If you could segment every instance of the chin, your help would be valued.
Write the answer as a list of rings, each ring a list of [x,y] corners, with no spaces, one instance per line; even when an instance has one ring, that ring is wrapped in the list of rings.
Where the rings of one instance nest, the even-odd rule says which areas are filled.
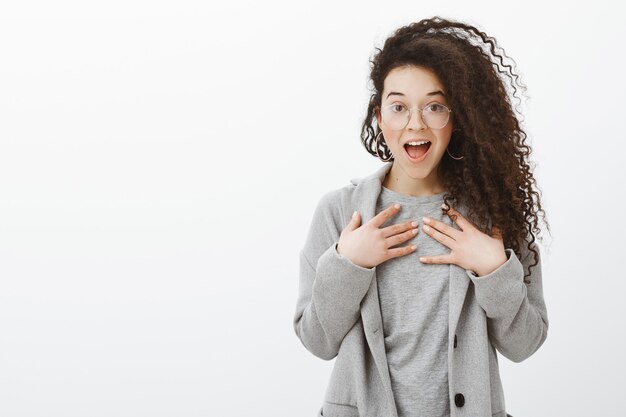
[[[430,164],[424,165],[414,165],[410,162],[406,163],[406,162],[402,165],[404,166],[404,170],[408,177],[415,179],[423,179],[429,176],[433,169],[433,168]]]

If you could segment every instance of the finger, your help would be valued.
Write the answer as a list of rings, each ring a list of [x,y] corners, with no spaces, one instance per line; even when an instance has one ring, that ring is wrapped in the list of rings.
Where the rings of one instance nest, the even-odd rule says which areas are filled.
[[[387,260],[410,254],[416,250],[416,246],[414,245],[408,245],[402,247],[389,249],[387,250],[385,259]]]
[[[393,216],[399,212],[400,206],[396,209],[395,204],[382,211],[372,218],[368,223],[372,225],[377,228],[379,228],[388,220]]]
[[[450,208],[447,213],[447,215],[462,229],[460,230],[464,230],[467,228],[472,228],[473,226],[470,222],[463,217],[458,211],[451,207]]]
[[[380,229],[384,238],[387,238],[404,232],[408,230],[416,228],[419,224],[412,225],[412,221],[405,222],[391,225]]]
[[[360,213],[357,211],[355,211],[352,216],[346,227],[348,230],[352,231],[356,229],[360,226]]]
[[[423,256],[418,259],[423,263],[430,264],[450,264],[451,262],[448,256],[442,255],[440,256]]]
[[[411,229],[413,230],[409,230],[403,233],[397,234],[393,236],[389,237],[385,239],[386,249],[391,247],[402,243],[406,241],[415,237],[420,229],[414,228]]]
[[[462,232],[446,224],[435,219],[426,216],[423,220],[425,224],[444,234],[448,236],[454,240],[457,240],[459,236]]]
[[[453,246],[456,241],[449,236],[440,232],[432,227],[428,225],[424,225],[423,230],[430,236],[434,238],[434,239],[450,248]]]

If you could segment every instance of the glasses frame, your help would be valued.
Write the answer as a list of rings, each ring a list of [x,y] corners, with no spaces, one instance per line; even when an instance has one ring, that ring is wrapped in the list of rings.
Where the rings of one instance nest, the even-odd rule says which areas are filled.
[[[406,123],[402,128],[398,129],[392,129],[385,121],[383,115],[383,110],[393,106],[402,105],[398,103],[394,103],[385,106],[381,108],[381,118],[383,123],[392,130],[399,131],[405,129],[409,123],[413,115],[413,110],[419,110],[420,119],[424,125],[431,129],[438,130],[442,129],[449,123],[450,119],[450,114],[453,111],[444,104],[436,103],[431,103],[427,104],[424,108],[420,108],[416,106],[409,108],[409,116]],[[423,116],[423,112],[426,108],[433,104],[435,104],[444,107],[448,112],[447,119],[444,125],[438,128],[434,128],[428,125],[425,120]]]

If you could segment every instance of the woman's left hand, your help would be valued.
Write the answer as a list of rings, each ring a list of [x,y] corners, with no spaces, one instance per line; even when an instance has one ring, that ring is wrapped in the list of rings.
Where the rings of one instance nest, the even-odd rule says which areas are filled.
[[[462,230],[458,230],[432,218],[424,218],[423,230],[430,236],[451,249],[450,253],[444,255],[419,257],[421,262],[429,264],[455,264],[465,269],[473,271],[479,276],[487,275],[495,270],[507,261],[507,257],[501,232],[497,227],[492,227],[492,237],[480,231],[451,206],[447,216],[456,216],[455,222]]]

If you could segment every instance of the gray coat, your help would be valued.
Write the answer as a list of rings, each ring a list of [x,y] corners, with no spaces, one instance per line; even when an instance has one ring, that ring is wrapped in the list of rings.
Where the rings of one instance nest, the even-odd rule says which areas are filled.
[[[377,289],[376,268],[362,268],[336,252],[338,238],[356,209],[360,212],[362,225],[375,216],[375,208],[384,177],[393,164],[388,162],[374,173],[363,178],[352,179],[350,184],[325,194],[316,207],[304,247],[300,252],[299,291],[293,323],[296,334],[306,349],[316,356],[325,360],[336,358],[322,406],[317,411],[317,417],[398,417],[386,358],[381,313]],[[530,285],[523,282],[524,271],[534,262],[533,253],[521,244],[521,262],[511,248],[505,248],[508,260],[496,270],[486,276],[478,277],[471,271],[450,263],[448,373],[451,417],[506,417],[505,400],[499,372],[497,351],[514,362],[521,362],[533,354],[547,338],[548,320],[542,287],[541,262],[533,266]],[[467,213],[460,207],[453,207],[462,214]]]

